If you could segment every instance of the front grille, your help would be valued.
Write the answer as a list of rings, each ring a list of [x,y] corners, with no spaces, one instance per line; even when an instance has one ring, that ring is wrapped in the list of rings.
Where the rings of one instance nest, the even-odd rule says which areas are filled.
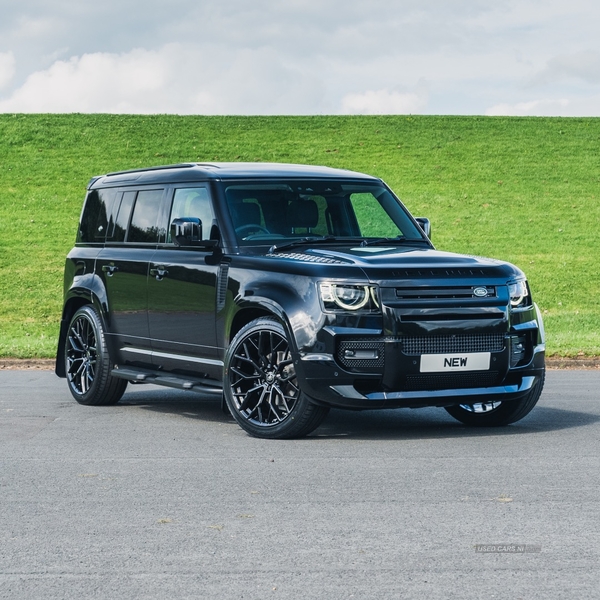
[[[480,388],[491,387],[496,383],[499,373],[490,371],[481,373],[453,373],[408,375],[406,379],[406,383],[404,387],[405,391],[431,391],[447,389]]]
[[[435,354],[471,353],[478,352],[501,352],[504,348],[504,335],[500,333],[493,334],[463,335],[417,337],[406,337],[402,339],[404,353],[410,355]]]
[[[396,298],[403,300],[422,300],[455,299],[467,300],[496,297],[496,288],[493,286],[448,286],[430,287],[420,286],[418,287],[408,287],[396,288]]]

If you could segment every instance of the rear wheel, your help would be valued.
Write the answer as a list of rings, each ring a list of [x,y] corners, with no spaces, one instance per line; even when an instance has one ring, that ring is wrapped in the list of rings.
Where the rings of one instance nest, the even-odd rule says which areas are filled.
[[[544,384],[545,374],[541,374],[527,395],[518,400],[510,401],[501,401],[493,400],[472,404],[464,404],[446,407],[446,411],[452,416],[464,424],[471,426],[486,426],[490,427],[507,425],[518,421],[526,416],[535,406],[541,394]]]
[[[108,405],[117,403],[122,396],[127,385],[127,381],[113,377],[111,371],[113,367],[106,344],[103,324],[99,314],[93,306],[87,305],[80,308],[74,315],[68,327],[65,349],[65,359],[67,379],[70,391],[73,396],[79,403],[87,405]]]
[[[252,436],[263,438],[295,438],[307,435],[319,426],[330,409],[316,405],[299,388],[292,355],[286,333],[281,323],[270,318],[261,318],[253,321],[240,330],[231,343],[226,355],[224,389],[226,403],[232,415],[241,427]]]

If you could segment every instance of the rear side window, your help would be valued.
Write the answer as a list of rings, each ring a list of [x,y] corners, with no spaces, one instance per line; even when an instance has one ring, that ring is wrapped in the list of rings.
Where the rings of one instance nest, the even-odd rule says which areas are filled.
[[[124,241],[132,209],[137,193],[134,191],[130,191],[121,193],[114,204],[114,208],[109,223],[109,232],[108,239],[111,241],[120,242]]]
[[[117,194],[115,190],[110,190],[101,189],[90,191],[87,196],[84,209],[81,220],[78,241],[86,243],[98,243],[104,242],[107,234],[108,224],[108,215],[112,212],[115,199]]]

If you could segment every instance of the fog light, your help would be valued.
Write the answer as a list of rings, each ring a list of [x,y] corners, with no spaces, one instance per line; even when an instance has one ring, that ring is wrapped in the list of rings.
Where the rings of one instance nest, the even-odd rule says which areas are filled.
[[[524,361],[526,354],[526,336],[511,337],[511,353],[510,364],[511,368],[515,367]]]

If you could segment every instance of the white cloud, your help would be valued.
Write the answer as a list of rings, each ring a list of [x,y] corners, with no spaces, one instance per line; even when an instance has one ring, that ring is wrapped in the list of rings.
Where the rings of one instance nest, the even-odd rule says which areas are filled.
[[[98,53],[74,57],[67,61],[57,61],[47,70],[34,73],[28,77],[23,86],[16,90],[11,97],[0,102],[0,111],[43,112],[115,112],[141,109],[140,113],[150,111],[159,107],[153,106],[152,95],[163,88],[166,78],[166,66],[160,54],[143,50],[135,50],[127,54],[121,55]]]
[[[0,112],[58,112],[157,113],[166,112],[184,114],[281,114],[299,112],[306,106],[315,112],[321,101],[323,90],[319,78],[286,64],[274,51],[266,49],[248,50],[235,53],[223,48],[202,47],[191,45],[170,44],[154,51],[138,49],[122,54],[96,53],[54,62],[48,69],[34,73],[6,99],[0,101]],[[220,56],[219,60],[208,60],[212,56]]]
[[[3,7],[0,31],[0,93],[0,111],[181,113],[230,114],[398,113],[483,114],[485,110],[524,113],[555,110],[600,115],[600,105],[592,104],[600,92],[600,56],[597,39],[600,4],[585,0],[495,0],[372,0],[368,3],[357,0],[292,0],[283,3],[272,0],[222,0],[215,2],[191,0],[109,0],[75,3],[64,0],[21,0]],[[429,93],[410,87],[418,80],[428,81]]]
[[[342,99],[341,110],[341,114],[365,114],[369,115],[382,114],[412,114],[421,112],[425,109],[427,102],[425,95],[417,93],[403,93],[395,91],[390,91],[386,89],[376,90],[377,91],[370,90],[363,93],[352,93],[347,95]]]
[[[15,60],[11,51],[7,53],[0,53],[0,89],[1,89],[8,85],[12,79],[14,75],[15,71]]]
[[[553,56],[547,63],[546,67],[532,77],[529,83],[533,86],[546,85],[566,80],[579,80],[591,84],[600,84],[600,53],[592,50],[587,49],[572,54]]]
[[[489,116],[556,116],[563,115],[568,116],[569,113],[570,103],[568,99],[560,99],[556,100],[546,99],[523,102],[519,102],[515,104],[498,104],[486,110],[485,114]]]

